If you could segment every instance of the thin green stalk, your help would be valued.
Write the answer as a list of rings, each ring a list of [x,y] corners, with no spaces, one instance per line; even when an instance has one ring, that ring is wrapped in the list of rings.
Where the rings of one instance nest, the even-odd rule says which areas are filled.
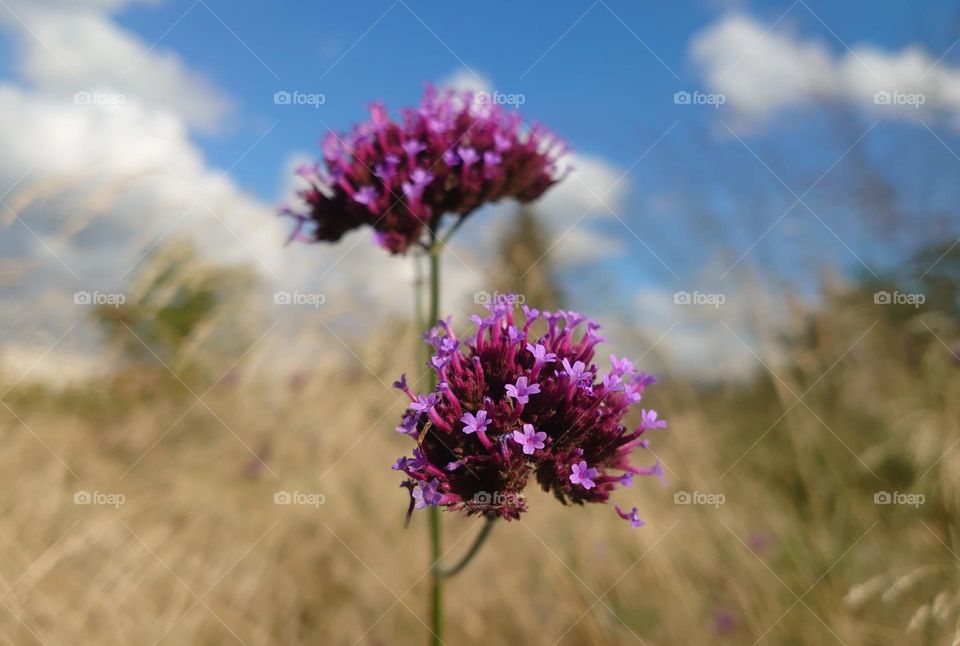
[[[485,524],[469,549],[459,562],[448,568],[442,568],[440,562],[442,555],[442,537],[439,507],[431,505],[428,509],[430,541],[431,567],[431,590],[430,599],[431,613],[431,645],[436,646],[442,645],[443,613],[442,600],[443,580],[459,573],[474,557],[487,539],[492,529],[495,518],[487,517]],[[429,328],[436,324],[439,319],[440,294],[441,250],[457,227],[456,224],[445,238],[441,239],[435,231],[431,231],[430,242],[427,252],[429,260],[429,313],[425,328]],[[428,367],[429,354],[427,350],[423,362],[424,368],[427,372],[430,390],[434,390],[438,382],[437,374]],[[420,274],[418,264],[417,271],[418,284],[417,295],[417,311],[420,312],[419,280]]]
[[[419,254],[414,256],[413,260],[414,268],[414,319],[417,332],[415,339],[416,344],[415,349],[415,357],[421,357],[425,361],[429,360],[428,352],[422,343],[420,333],[428,326],[424,320],[423,303],[423,273],[422,260]],[[424,371],[423,366],[420,371]]]
[[[431,643],[435,646],[442,644],[441,636],[443,619],[442,614],[442,578],[431,569]],[[434,565],[439,563],[441,555],[441,532],[439,507],[431,506],[429,513],[431,544],[431,560]]]
[[[432,642],[433,646],[439,646],[442,642],[441,636],[443,624],[442,607],[442,578],[435,570],[439,563],[442,553],[442,539],[439,507],[432,505],[429,509],[430,541],[431,545],[431,620]],[[428,327],[435,325],[439,318],[440,282],[440,245],[437,240],[437,236],[434,231],[431,236],[431,242],[429,250],[429,273],[430,293]],[[431,391],[437,386],[437,374],[428,368],[429,372],[430,386]]]

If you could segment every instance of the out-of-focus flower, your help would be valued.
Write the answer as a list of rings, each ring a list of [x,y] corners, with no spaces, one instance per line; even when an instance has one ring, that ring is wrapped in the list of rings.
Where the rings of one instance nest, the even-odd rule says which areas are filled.
[[[438,352],[429,365],[437,374],[439,385],[434,393],[414,394],[403,378],[394,385],[406,393],[411,402],[399,430],[418,442],[412,458],[402,458],[393,466],[409,477],[404,484],[411,492],[416,509],[435,503],[444,509],[514,519],[527,509],[522,492],[531,477],[563,503],[606,502],[617,487],[630,485],[634,476],[663,476],[659,463],[641,467],[629,463],[633,450],[646,448],[645,430],[666,426],[655,411],[645,409],[637,426],[628,427],[624,420],[653,379],[625,360],[614,358],[612,371],[605,373],[594,362],[595,347],[602,342],[598,325],[573,312],[549,313],[524,307],[523,316],[513,310],[514,297],[507,297],[487,306],[491,315],[470,317],[476,327],[460,340],[447,319],[424,336]],[[617,514],[639,528],[643,523],[635,508],[627,513],[617,507]]]
[[[748,534],[746,542],[749,549],[759,555],[765,554],[776,544],[776,536],[772,532],[765,530],[755,530]]]
[[[296,221],[290,240],[317,241],[337,241],[348,231],[366,225],[374,228],[376,241],[392,253],[402,253],[422,238],[426,229],[436,231],[445,213],[462,219],[482,205],[510,197],[525,203],[536,199],[561,178],[558,161],[566,151],[565,144],[541,126],[525,126],[520,115],[495,103],[476,101],[472,93],[428,87],[418,108],[403,109],[401,121],[391,120],[383,104],[371,104],[369,121],[356,125],[350,134],[330,133],[322,142],[323,162],[304,165],[297,172],[310,186],[299,192],[302,204],[281,210]]]
[[[724,608],[718,608],[714,614],[713,627],[715,634],[720,635],[726,635],[732,632],[736,629],[739,622],[737,614],[732,610]]]

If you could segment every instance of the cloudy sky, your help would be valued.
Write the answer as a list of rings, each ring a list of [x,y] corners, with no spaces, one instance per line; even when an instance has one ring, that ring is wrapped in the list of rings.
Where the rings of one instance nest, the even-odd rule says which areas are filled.
[[[416,102],[425,81],[494,90],[522,98],[524,115],[552,127],[570,142],[576,173],[539,204],[554,244],[551,257],[585,309],[615,312],[675,353],[680,363],[693,364],[711,347],[737,345],[718,320],[737,330],[746,308],[735,307],[738,271],[757,270],[773,281],[808,291],[816,278],[796,270],[809,257],[858,273],[876,274],[898,257],[849,214],[863,205],[837,198],[835,191],[853,163],[867,166],[883,177],[900,142],[911,141],[917,154],[946,167],[960,162],[960,48],[956,46],[958,13],[946,3],[925,2],[926,10],[864,2],[691,2],[684,6],[616,1],[444,4],[406,0],[347,3],[320,2],[240,3],[223,0],[0,0],[0,296],[5,337],[47,346],[84,313],[67,306],[76,290],[121,290],[151,249],[171,239],[190,238],[213,259],[249,263],[273,289],[299,289],[354,296],[402,311],[410,263],[385,257],[362,231],[336,247],[283,247],[284,223],[272,215],[294,186],[290,169],[315,153],[318,137],[362,118],[371,99],[399,107]],[[451,295],[484,288],[483,258],[510,209],[477,214],[446,261]],[[679,291],[728,294],[723,308],[677,307],[672,296]],[[898,185],[905,209],[933,198],[922,184]],[[313,98],[296,105],[275,100],[284,91]]]

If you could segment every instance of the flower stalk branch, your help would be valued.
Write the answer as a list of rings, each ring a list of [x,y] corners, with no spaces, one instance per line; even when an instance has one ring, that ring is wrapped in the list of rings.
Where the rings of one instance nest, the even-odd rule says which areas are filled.
[[[472,560],[486,541],[490,534],[495,524],[496,520],[496,516],[487,516],[482,528],[474,540],[471,546],[459,562],[447,568],[441,567],[439,563],[435,564],[433,571],[434,576],[441,578],[449,578],[455,576],[467,566]]]

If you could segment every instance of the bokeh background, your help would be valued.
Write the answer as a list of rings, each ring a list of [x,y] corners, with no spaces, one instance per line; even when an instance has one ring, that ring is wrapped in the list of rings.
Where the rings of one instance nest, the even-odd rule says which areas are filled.
[[[355,3],[204,0],[0,0],[0,641],[11,644],[414,644],[426,641],[427,546],[424,517],[402,528],[408,498],[388,465],[410,448],[393,430],[405,403],[389,383],[416,368],[412,260],[384,255],[361,230],[336,245],[284,245],[288,225],[275,212],[298,188],[292,169],[316,155],[318,138],[364,118],[367,103],[381,98],[393,109],[416,103],[425,82],[486,92],[567,138],[575,172],[530,208],[501,204],[472,215],[444,257],[444,306],[462,324],[488,294],[516,290],[533,306],[577,308],[604,322],[611,347],[661,378],[646,398],[671,422],[650,447],[666,469],[666,486],[648,478],[620,494],[619,503],[639,508],[648,525],[635,531],[606,508],[565,508],[533,489],[524,520],[498,526],[478,560],[448,586],[448,644],[960,644],[960,216],[960,7],[951,2],[628,2],[623,0],[456,3],[404,0]],[[466,548],[480,521],[444,517],[449,558]]]

